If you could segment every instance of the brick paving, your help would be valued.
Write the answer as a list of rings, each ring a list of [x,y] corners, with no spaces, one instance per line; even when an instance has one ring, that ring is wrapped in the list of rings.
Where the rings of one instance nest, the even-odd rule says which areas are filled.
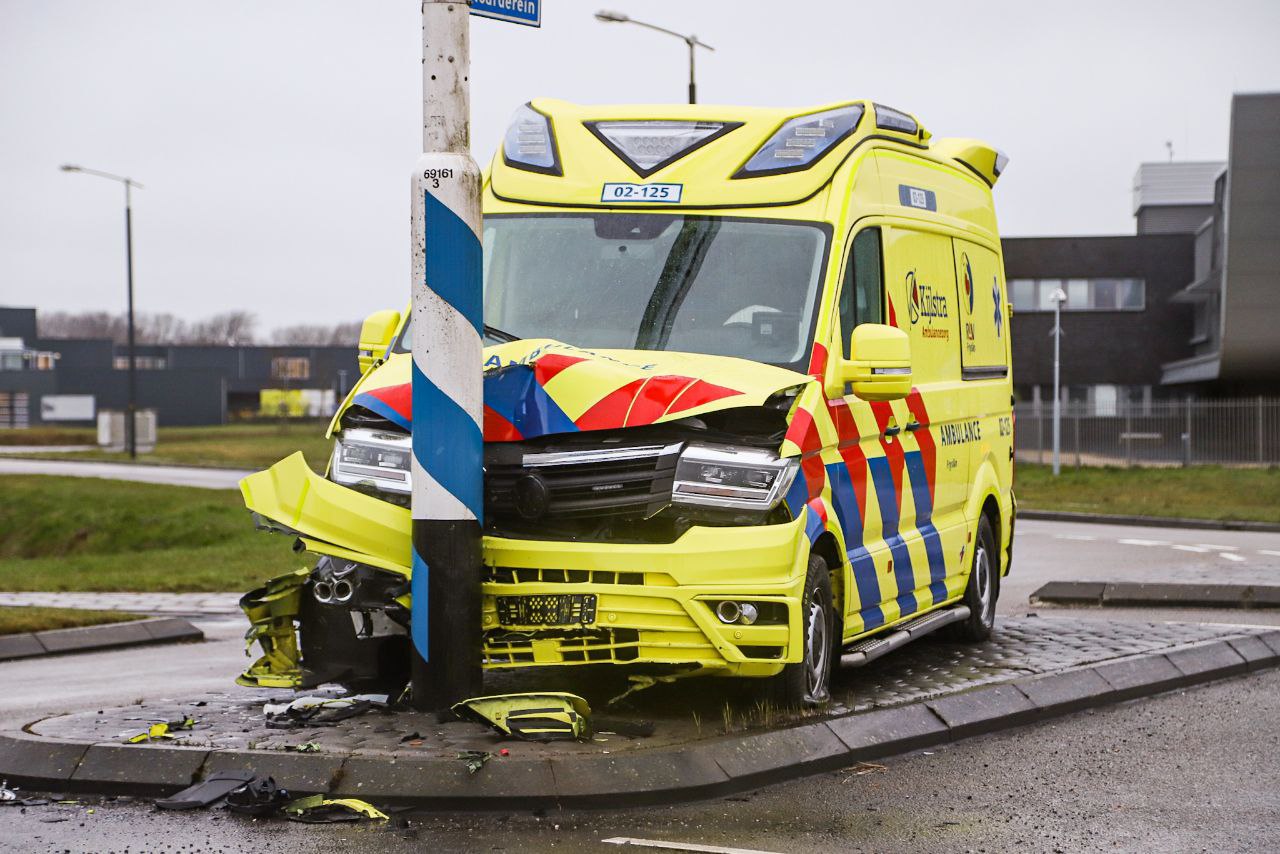
[[[1251,627],[1186,623],[1119,622],[1061,617],[1003,619],[993,640],[973,646],[925,639],[862,668],[844,668],[836,675],[832,705],[821,714],[802,716],[812,719],[904,704],[1027,676],[1060,671],[1139,654],[1157,653],[1194,643],[1252,634],[1262,630]],[[498,738],[479,725],[458,721],[441,724],[433,716],[409,712],[373,712],[329,726],[310,725],[288,730],[267,728],[261,707],[265,701],[289,699],[290,692],[233,688],[223,693],[163,699],[126,707],[90,710],[47,718],[29,727],[34,733],[45,737],[114,742],[145,729],[150,722],[195,716],[198,726],[168,743],[206,748],[287,750],[311,742],[321,753],[452,759],[460,749],[496,750]],[[516,757],[576,754],[594,755],[673,745],[764,727],[774,728],[797,720],[757,701],[747,680],[688,679],[656,686],[633,695],[616,709],[605,709],[606,701],[626,686],[619,668],[598,669],[568,668],[528,672],[508,671],[487,676],[486,691],[568,690],[586,696],[606,730],[605,716],[654,721],[655,735],[645,738],[599,733],[593,742],[546,745],[509,741],[501,742]]]

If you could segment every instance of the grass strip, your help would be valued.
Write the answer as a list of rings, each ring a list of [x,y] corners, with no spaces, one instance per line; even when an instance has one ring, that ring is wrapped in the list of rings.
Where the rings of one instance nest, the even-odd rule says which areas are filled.
[[[139,615],[116,611],[101,611],[66,608],[29,606],[0,606],[0,636],[13,634],[126,622],[140,619]]]
[[[1232,468],[1212,466],[1169,468],[1064,467],[1059,477],[1053,478],[1050,466],[1020,463],[1016,467],[1015,490],[1020,508],[1119,515],[1136,515],[1228,521],[1252,521],[1280,523],[1280,468]]]

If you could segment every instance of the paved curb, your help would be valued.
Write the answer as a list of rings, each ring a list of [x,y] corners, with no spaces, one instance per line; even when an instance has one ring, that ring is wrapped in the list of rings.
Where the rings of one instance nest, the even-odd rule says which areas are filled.
[[[162,643],[204,641],[204,633],[186,620],[175,618],[155,618],[93,626],[0,636],[0,661],[5,661],[44,656],[123,648]]]
[[[1231,608],[1260,609],[1280,608],[1280,586],[1231,584],[1062,581],[1050,581],[1029,596],[1031,604],[1046,604],[1134,607]]]
[[[171,793],[220,769],[244,767],[272,777],[294,791],[361,797],[379,804],[408,804],[437,809],[509,810],[519,808],[631,807],[724,795],[1067,714],[1280,664],[1280,629],[1229,638],[976,688],[962,693],[770,731],[712,739],[694,744],[620,754],[542,759],[494,759],[479,772],[470,775],[461,763],[445,760],[246,750],[216,750],[167,746],[77,742],[45,738],[22,732],[0,732],[0,776],[32,789],[159,795]]]
[[[1079,512],[1026,509],[1018,507],[1017,518],[1029,520],[1052,521],[1194,529],[1280,533],[1280,524],[1263,522],[1224,520],[1213,520],[1186,518],[1099,514]]]

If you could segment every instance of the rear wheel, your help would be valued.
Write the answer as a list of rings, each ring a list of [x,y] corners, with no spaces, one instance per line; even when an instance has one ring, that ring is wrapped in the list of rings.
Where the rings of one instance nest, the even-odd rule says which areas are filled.
[[[995,612],[999,586],[999,557],[993,529],[985,513],[980,519],[973,554],[971,570],[963,601],[970,611],[969,618],[954,625],[954,638],[968,642],[978,642],[986,640],[991,636],[995,622]]]
[[[773,678],[772,695],[777,702],[785,707],[802,706],[816,706],[826,703],[830,698],[829,689],[834,657],[838,644],[834,634],[837,623],[834,613],[831,584],[827,564],[821,556],[810,555],[802,601],[803,641],[803,658],[799,663],[785,665],[784,670]]]

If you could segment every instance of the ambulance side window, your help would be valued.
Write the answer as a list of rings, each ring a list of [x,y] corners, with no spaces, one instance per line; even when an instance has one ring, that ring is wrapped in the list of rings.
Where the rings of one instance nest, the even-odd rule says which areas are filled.
[[[851,358],[851,335],[855,326],[864,323],[883,323],[883,272],[880,229],[872,226],[861,231],[854,238],[839,301],[839,311],[844,358]]]

